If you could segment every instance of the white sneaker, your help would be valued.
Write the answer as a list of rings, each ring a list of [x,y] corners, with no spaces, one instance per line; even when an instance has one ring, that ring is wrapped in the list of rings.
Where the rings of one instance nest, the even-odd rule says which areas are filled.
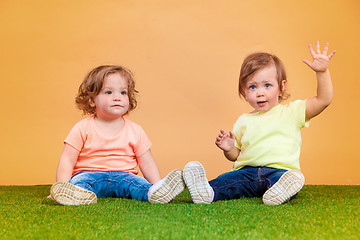
[[[182,170],[178,169],[174,169],[176,170],[171,171],[166,177],[153,185],[150,189],[148,195],[149,202],[154,203],[168,203],[183,191],[185,187],[182,177]]]
[[[51,195],[55,201],[62,205],[81,205],[92,204],[97,202],[97,198],[95,193],[74,185],[68,182],[57,182],[52,185],[52,186],[50,190]]]
[[[284,203],[290,200],[290,198],[299,192],[303,186],[305,181],[305,179],[303,175],[300,171],[296,170],[290,170],[286,172],[285,172],[275,184],[265,192],[263,196],[263,200],[264,204],[269,205],[279,205]]]
[[[210,186],[206,177],[205,171],[203,167],[199,162],[194,161],[185,165],[183,172],[183,176],[185,183],[189,190],[192,199],[194,203],[202,203],[209,204],[212,202],[214,193],[212,187]]]

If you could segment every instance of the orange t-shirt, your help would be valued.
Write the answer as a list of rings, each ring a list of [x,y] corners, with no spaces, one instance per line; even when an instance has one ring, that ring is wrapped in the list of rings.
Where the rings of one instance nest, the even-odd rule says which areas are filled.
[[[121,130],[115,135],[110,137],[103,135],[100,129],[96,125],[94,121],[95,117],[94,115],[76,123],[63,143],[68,144],[79,151],[79,156],[73,170],[73,175],[81,171],[120,171],[138,174],[137,165],[138,167],[137,158],[149,150],[151,146],[151,143],[141,126],[129,120],[124,118],[124,124]]]

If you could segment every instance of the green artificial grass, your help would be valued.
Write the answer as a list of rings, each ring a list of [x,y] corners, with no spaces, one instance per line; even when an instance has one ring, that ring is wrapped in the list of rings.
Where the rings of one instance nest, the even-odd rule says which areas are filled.
[[[49,194],[50,186],[0,186],[0,239],[138,239],[284,239],[360,239],[360,186],[332,186],[306,185],[296,199],[287,204],[276,206],[268,206],[263,204],[260,198],[248,198],[226,201],[221,201],[206,205],[193,204],[188,191],[185,191],[168,204],[152,204],[135,200],[110,198],[99,198],[97,204],[82,206],[61,206],[54,201],[45,197]]]

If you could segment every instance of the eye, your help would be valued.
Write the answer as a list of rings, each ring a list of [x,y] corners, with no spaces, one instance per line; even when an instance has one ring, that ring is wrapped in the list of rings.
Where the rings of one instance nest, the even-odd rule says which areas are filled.
[[[121,95],[127,95],[127,91],[123,91],[122,90]]]
[[[248,88],[252,90],[256,89],[255,85],[252,85]]]
[[[109,95],[113,93],[110,91],[105,91],[105,94]]]
[[[271,84],[265,84],[266,89],[267,88],[270,88],[271,86]]]

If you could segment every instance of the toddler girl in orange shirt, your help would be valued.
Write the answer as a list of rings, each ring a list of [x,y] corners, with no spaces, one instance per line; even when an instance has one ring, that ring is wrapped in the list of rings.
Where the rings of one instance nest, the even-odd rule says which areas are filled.
[[[176,169],[169,173],[165,178],[161,179],[159,170],[150,150],[151,143],[141,126],[123,117],[137,106],[135,97],[136,91],[132,72],[124,67],[108,65],[95,68],[88,74],[80,86],[76,100],[77,107],[86,114],[92,114],[87,118],[82,120],[75,125],[64,142],[64,148],[57,168],[56,183],[52,185],[50,192],[53,199],[63,205],[78,205],[96,203],[98,197],[113,197],[135,199],[142,201],[148,201],[152,203],[167,203],[184,190],[181,170]],[[137,166],[141,171],[144,178],[137,175]]]

